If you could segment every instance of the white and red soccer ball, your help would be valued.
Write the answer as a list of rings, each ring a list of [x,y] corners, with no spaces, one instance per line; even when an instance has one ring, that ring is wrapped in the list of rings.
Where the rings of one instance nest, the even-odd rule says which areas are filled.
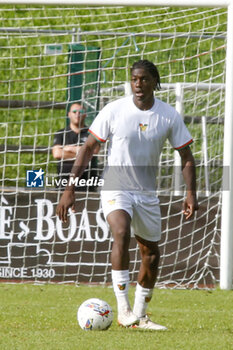
[[[80,326],[83,330],[106,330],[111,326],[113,319],[113,313],[111,308],[109,304],[106,302],[100,299],[96,298],[92,298],[83,302],[78,309],[77,315],[77,319]]]

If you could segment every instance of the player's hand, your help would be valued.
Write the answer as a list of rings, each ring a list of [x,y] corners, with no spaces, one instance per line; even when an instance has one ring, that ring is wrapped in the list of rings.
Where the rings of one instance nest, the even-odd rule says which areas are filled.
[[[56,210],[56,214],[62,222],[67,222],[67,216],[69,208],[71,208],[72,211],[75,211],[75,195],[74,191],[70,190],[65,190],[57,206]]]
[[[183,203],[183,213],[185,216],[186,220],[187,220],[193,216],[195,211],[199,209],[199,206],[197,201],[196,194],[187,194],[187,196]]]

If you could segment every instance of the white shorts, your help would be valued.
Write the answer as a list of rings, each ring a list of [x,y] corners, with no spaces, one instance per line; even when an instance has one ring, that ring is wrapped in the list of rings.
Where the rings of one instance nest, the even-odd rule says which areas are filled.
[[[130,216],[132,220],[131,223],[133,230],[134,234],[146,240],[151,241],[159,241],[161,237],[161,216],[159,202],[158,198],[154,195],[142,193],[137,191],[136,192],[120,191],[101,191],[101,197],[103,212],[106,219],[108,214],[113,211],[118,209],[122,209],[126,211]]]

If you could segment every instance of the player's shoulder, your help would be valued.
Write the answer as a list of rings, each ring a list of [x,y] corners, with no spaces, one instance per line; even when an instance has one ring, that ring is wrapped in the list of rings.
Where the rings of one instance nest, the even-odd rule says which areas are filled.
[[[116,110],[117,111],[122,108],[126,108],[123,106],[128,105],[132,102],[132,96],[125,96],[127,97],[123,97],[110,102],[106,104],[104,108],[105,110],[114,111]]]
[[[177,113],[176,109],[171,105],[166,102],[163,101],[157,98],[155,98],[155,107],[157,107],[157,108],[170,114],[173,115]]]
[[[171,105],[161,100],[156,98],[155,101],[157,102],[155,103],[156,113],[157,113],[171,125],[178,122],[179,123],[182,119],[180,115],[175,108]],[[157,107],[156,105],[157,103]]]

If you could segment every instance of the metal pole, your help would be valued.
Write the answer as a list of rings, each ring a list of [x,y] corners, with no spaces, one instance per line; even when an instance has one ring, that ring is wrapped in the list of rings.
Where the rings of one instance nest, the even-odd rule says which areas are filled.
[[[205,195],[208,196],[210,195],[210,190],[209,177],[208,158],[208,153],[207,136],[206,117],[207,116],[202,116],[202,149],[204,161],[204,165],[205,183],[206,188],[205,193]]]
[[[129,96],[133,94],[132,93],[131,86],[129,82],[125,82],[124,87],[125,92],[125,96]]]
[[[195,2],[192,0],[144,0],[142,4],[142,0],[127,0],[127,2],[124,0],[65,0],[67,1],[61,0],[9,0],[0,0],[0,4],[4,4],[8,5],[11,4],[44,5],[59,5],[64,6],[64,5],[87,6],[146,6],[169,6],[192,7],[227,7],[233,0],[195,0]]]
[[[181,158],[178,151],[174,151],[174,194],[175,196],[179,196],[183,195],[183,191],[181,190],[182,182],[181,162]],[[181,83],[176,83],[176,109],[177,111],[181,116],[183,119],[183,87]]]
[[[225,34],[220,34],[215,32],[208,34],[199,33],[193,34],[195,33],[180,32],[156,33],[140,32],[140,33],[116,31],[84,31],[78,28],[77,39],[80,34],[80,42],[81,40],[81,36],[89,35],[96,36],[117,36],[121,37],[126,36],[143,37],[172,38],[195,38],[200,39],[198,38],[206,39],[211,38],[225,40],[226,36]],[[21,28],[23,27],[18,28],[10,27],[0,27],[0,33],[7,34],[7,35],[12,34],[44,34],[52,35],[57,34],[68,34],[75,35],[76,31],[76,28],[73,28],[73,30],[67,30],[43,29]]]
[[[226,179],[229,170],[229,181],[228,188],[223,188],[222,216],[221,225],[221,240],[220,263],[220,289],[232,289],[233,263],[233,2],[228,8],[228,9],[228,17],[227,40],[226,72],[226,86],[225,109],[224,141],[224,157],[223,159],[224,171],[223,175]]]

